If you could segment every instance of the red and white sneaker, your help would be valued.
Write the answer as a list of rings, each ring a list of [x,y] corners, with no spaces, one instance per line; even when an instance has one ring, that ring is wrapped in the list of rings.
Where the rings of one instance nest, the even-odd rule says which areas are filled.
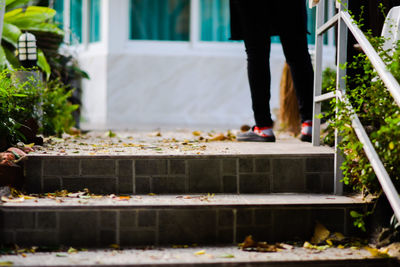
[[[272,127],[262,127],[254,126],[247,132],[238,134],[237,136],[237,140],[239,141],[260,142],[275,142],[275,137],[273,132]]]
[[[311,120],[307,120],[302,123],[301,131],[300,140],[304,142],[311,142],[312,140],[312,122]]]

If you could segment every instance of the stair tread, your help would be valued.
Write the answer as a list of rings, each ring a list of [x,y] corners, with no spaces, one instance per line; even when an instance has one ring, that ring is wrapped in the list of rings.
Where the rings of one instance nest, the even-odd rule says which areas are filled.
[[[323,194],[306,194],[285,193],[281,194],[223,194],[209,195],[205,194],[187,195],[132,195],[129,199],[117,197],[113,195],[103,196],[97,196],[87,199],[67,197],[28,199],[18,203],[11,202],[3,203],[0,207],[85,207],[90,206],[103,207],[146,207],[150,206],[155,207],[183,207],[198,206],[202,207],[207,206],[273,206],[320,205],[350,205],[363,204],[367,203],[360,195],[346,196],[342,196]]]
[[[306,262],[337,261],[341,262],[362,261],[367,262],[373,258],[367,250],[363,249],[347,249],[329,248],[323,251],[306,249],[301,247],[296,247],[292,249],[279,252],[270,253],[250,252],[240,250],[235,246],[225,246],[223,247],[198,247],[180,248],[162,247],[143,250],[139,249],[126,249],[122,250],[102,249],[85,251],[69,254],[65,252],[42,252],[33,254],[19,255],[8,255],[0,257],[0,261],[12,261],[14,266],[31,266],[35,265],[52,266],[85,265],[85,266],[98,265],[164,265],[168,264],[173,265],[211,264],[258,263],[264,262],[273,263],[287,263],[292,262],[301,264]],[[196,255],[196,252],[204,250],[205,254]],[[384,263],[384,259],[374,259]]]
[[[225,141],[215,141],[209,142],[199,141],[197,136],[193,136],[192,131],[169,131],[163,132],[161,136],[155,136],[154,133],[142,132],[119,132],[115,138],[104,137],[104,133],[93,132],[83,136],[65,138],[62,142],[59,141],[47,142],[45,146],[30,155],[31,156],[56,156],[56,155],[77,157],[82,156],[116,156],[121,155],[134,157],[139,156],[187,156],[210,155],[243,155],[247,154],[256,155],[277,155],[281,154],[286,155],[307,154],[311,155],[322,154],[333,154],[334,150],[330,147],[324,146],[314,147],[309,143],[303,142],[293,137],[282,134],[278,134],[277,142],[273,143],[245,142]],[[205,134],[204,140],[211,137]]]

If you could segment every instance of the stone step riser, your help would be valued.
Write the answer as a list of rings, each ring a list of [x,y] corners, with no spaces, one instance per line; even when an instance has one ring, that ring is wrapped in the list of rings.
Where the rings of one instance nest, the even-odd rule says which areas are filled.
[[[6,244],[53,246],[106,247],[112,244],[120,244],[121,246],[191,244],[235,244],[242,241],[248,235],[252,235],[258,240],[267,241],[310,240],[316,221],[323,223],[328,229],[350,235],[360,234],[354,228],[349,214],[351,210],[363,211],[367,206],[358,204],[327,206],[323,205],[279,206],[268,205],[232,206],[216,206],[138,207],[103,207],[99,206],[79,207],[3,207],[0,214],[2,226],[1,243]]]
[[[333,193],[333,155],[325,154],[312,154],[310,155],[288,155],[216,156],[163,156],[157,157],[109,156],[46,156],[32,156],[25,162],[26,190],[31,193],[51,192],[62,189],[77,191],[87,187],[92,193],[109,194],[140,194],[155,193],[159,194],[206,193],[277,193],[284,192],[307,193]]]

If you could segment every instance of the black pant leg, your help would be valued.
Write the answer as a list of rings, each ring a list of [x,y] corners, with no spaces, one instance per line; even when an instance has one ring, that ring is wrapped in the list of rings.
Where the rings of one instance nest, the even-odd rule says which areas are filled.
[[[260,127],[272,126],[273,122],[271,118],[270,106],[269,104],[271,95],[270,92],[270,85],[271,79],[269,59],[270,53],[270,37],[265,37],[266,38],[248,39],[244,40],[247,55],[248,69],[248,76],[251,94],[253,111],[256,125]]]
[[[286,31],[280,35],[281,42],[287,63],[290,66],[299,106],[299,110],[302,122],[312,119],[313,109],[313,85],[314,75],[310,55],[308,51],[307,37],[305,32]]]

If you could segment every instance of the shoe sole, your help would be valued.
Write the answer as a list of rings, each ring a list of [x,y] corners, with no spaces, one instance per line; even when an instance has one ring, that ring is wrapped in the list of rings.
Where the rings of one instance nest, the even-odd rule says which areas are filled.
[[[301,141],[306,142],[310,142],[311,144],[312,140],[312,136],[310,135],[301,135],[300,138]]]
[[[244,137],[237,137],[237,141],[246,142],[275,142],[276,140],[275,136],[264,137],[258,136],[246,136]]]

